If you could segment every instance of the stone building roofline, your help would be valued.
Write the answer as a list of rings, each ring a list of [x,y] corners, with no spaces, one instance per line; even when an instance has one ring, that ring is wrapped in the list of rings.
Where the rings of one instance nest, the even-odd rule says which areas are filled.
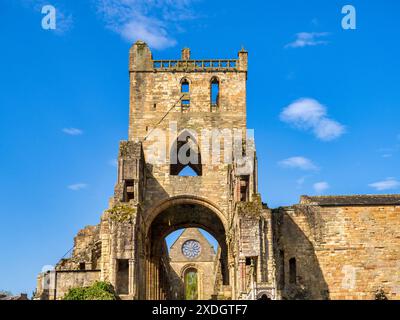
[[[214,246],[208,241],[208,240],[200,231],[198,228],[185,228],[182,232],[175,240],[171,245],[170,248],[171,251],[173,247],[175,247],[178,242],[179,239],[185,236],[185,234],[189,232],[190,229],[194,229],[196,230],[195,233],[197,233],[193,239],[196,240],[201,239],[205,241],[207,243],[214,253],[216,255]],[[219,249],[219,246],[218,247]]]
[[[370,206],[377,205],[400,205],[400,194],[389,194],[385,195],[353,195],[345,196],[341,195],[331,196],[309,196],[305,195],[301,196],[300,200],[300,204],[316,205],[323,206],[361,206],[366,205]]]
[[[154,60],[150,49],[144,41],[138,40],[132,46],[130,50],[129,67],[129,72],[210,72],[247,72],[248,64],[248,52],[242,48],[238,53],[237,59],[191,59],[190,48],[186,47],[182,49],[181,59]]]

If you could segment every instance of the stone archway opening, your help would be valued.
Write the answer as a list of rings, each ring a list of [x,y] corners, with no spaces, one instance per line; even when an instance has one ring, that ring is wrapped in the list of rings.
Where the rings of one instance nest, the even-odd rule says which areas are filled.
[[[198,283],[197,295],[197,299],[209,299],[218,294],[219,287],[229,285],[228,256],[225,227],[218,214],[208,207],[199,203],[192,203],[188,202],[171,204],[157,214],[148,228],[146,250],[146,299],[163,299],[167,300],[172,299],[186,299],[186,287],[187,283],[186,274],[183,270],[197,269],[196,278]],[[204,262],[198,261],[196,254],[191,257],[189,253],[185,261],[183,241],[191,248],[197,245],[192,243],[198,241],[191,236],[183,240],[182,244],[177,248],[184,254],[177,260],[179,268],[171,267],[171,262],[166,241],[166,237],[173,232],[181,229],[202,229],[209,233],[218,243],[218,251],[215,261],[214,271],[210,272],[208,268],[203,268]],[[204,295],[210,292],[210,283],[205,284],[205,280],[209,281],[213,278],[212,289],[212,294]],[[181,286],[181,290],[176,289],[177,286]],[[197,271],[199,265],[203,266]]]
[[[184,276],[184,299],[187,300],[197,300],[199,297],[199,282],[198,271],[196,268],[192,267],[186,270]]]

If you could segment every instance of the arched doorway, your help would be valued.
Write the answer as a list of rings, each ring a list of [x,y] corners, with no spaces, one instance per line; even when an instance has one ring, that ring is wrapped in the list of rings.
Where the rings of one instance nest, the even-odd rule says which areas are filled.
[[[157,206],[155,211],[149,213],[149,218],[153,218],[148,228],[145,247],[146,251],[146,299],[176,299],[169,294],[170,280],[167,259],[165,259],[166,246],[165,237],[172,232],[184,228],[200,228],[211,234],[218,242],[220,249],[219,268],[221,276],[221,285],[229,285],[228,254],[225,226],[223,222],[223,215],[215,208],[210,204],[202,200],[188,197],[182,197],[177,199],[170,199],[166,202]],[[198,283],[199,277],[198,273],[187,275],[185,272],[184,283],[185,289],[189,279],[185,276],[190,276],[193,284],[194,278]]]
[[[199,287],[198,278],[198,273],[197,269],[193,268],[189,268],[185,271],[184,278],[184,296],[185,300],[197,300],[199,296],[199,292],[198,285]]]

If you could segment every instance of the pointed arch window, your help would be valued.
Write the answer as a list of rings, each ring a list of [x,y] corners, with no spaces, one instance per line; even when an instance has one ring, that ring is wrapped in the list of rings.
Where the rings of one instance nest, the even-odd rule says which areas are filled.
[[[188,130],[186,130],[180,134],[171,147],[170,154],[170,175],[191,176],[202,176],[202,167],[200,149],[194,134],[193,134]]]

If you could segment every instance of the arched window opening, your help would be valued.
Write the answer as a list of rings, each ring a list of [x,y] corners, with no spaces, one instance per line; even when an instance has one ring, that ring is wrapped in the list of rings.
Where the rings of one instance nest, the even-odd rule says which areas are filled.
[[[295,258],[291,258],[289,261],[289,283],[294,284],[296,284],[297,271],[296,268],[296,260]]]
[[[187,166],[183,167],[181,171],[177,174],[180,176],[198,176],[198,175],[190,166]]]
[[[187,111],[190,107],[190,85],[188,79],[184,78],[181,81],[181,92],[183,95],[181,101],[181,110],[182,112]]]
[[[193,268],[190,268],[185,272],[184,281],[185,300],[197,300],[198,298],[198,274],[197,269]]]
[[[202,167],[200,149],[194,136],[187,131],[184,131],[177,139],[171,148],[170,157],[170,175],[191,176],[202,176]]]
[[[190,88],[189,83],[187,79],[183,79],[181,83],[181,93],[189,93]]]
[[[220,89],[219,82],[218,78],[215,77],[211,79],[211,88],[210,92],[211,100],[211,107],[213,108],[217,108],[219,105],[219,91]]]

